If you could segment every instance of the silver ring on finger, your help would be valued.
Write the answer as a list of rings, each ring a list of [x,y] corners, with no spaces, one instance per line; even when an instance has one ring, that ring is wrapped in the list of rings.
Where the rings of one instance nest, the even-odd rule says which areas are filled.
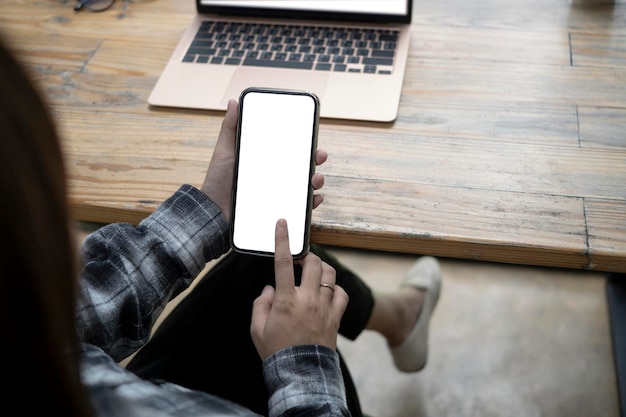
[[[325,288],[329,288],[334,294],[335,290],[334,286],[329,284],[323,283],[321,283],[320,286],[320,288],[325,287]]]

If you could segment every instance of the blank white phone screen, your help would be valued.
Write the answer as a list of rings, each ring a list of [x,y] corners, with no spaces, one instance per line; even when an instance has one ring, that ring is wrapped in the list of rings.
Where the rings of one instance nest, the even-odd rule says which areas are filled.
[[[245,250],[274,253],[275,243],[275,225],[278,219],[283,218],[287,220],[291,253],[297,255],[306,247],[308,200],[310,190],[311,160],[315,137],[315,100],[308,95],[260,92],[249,92],[242,97],[238,166],[234,212],[233,242],[236,247]]]

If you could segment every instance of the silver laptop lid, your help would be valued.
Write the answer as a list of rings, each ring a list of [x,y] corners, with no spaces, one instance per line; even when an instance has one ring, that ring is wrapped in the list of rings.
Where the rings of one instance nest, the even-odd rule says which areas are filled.
[[[198,13],[203,13],[233,15],[244,16],[324,20],[334,20],[360,22],[393,23],[411,23],[412,0],[196,0]]]

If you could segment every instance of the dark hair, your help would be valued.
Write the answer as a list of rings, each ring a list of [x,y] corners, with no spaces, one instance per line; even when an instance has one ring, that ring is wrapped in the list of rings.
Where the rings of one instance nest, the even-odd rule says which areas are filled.
[[[0,235],[4,242],[0,255],[0,330],[3,334],[0,352],[3,361],[2,374],[5,385],[3,395],[6,399],[23,398],[17,406],[21,415],[37,410],[64,416],[87,416],[91,414],[79,374],[79,344],[74,325],[74,312],[78,286],[75,259],[75,247],[71,231],[66,192],[66,175],[60,143],[52,120],[42,99],[25,68],[21,66],[6,44],[0,42]]]

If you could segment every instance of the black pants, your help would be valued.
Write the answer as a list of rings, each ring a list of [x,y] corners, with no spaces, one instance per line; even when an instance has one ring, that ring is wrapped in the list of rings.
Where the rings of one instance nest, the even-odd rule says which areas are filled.
[[[163,380],[216,395],[238,403],[262,415],[268,415],[267,403],[269,395],[262,376],[262,362],[251,340],[250,329],[253,300],[258,297],[266,284],[274,285],[274,267],[272,258],[242,255],[231,252],[212,267],[191,292],[170,313],[149,341],[128,364],[127,368],[145,379]],[[340,327],[340,334],[353,341],[366,326],[373,308],[373,297],[370,288],[359,278],[319,246],[313,244],[311,250],[337,270],[337,283],[345,289],[350,299]],[[340,359],[350,410],[355,417],[362,416],[356,389],[341,354]],[[295,272],[298,280],[300,270]]]

